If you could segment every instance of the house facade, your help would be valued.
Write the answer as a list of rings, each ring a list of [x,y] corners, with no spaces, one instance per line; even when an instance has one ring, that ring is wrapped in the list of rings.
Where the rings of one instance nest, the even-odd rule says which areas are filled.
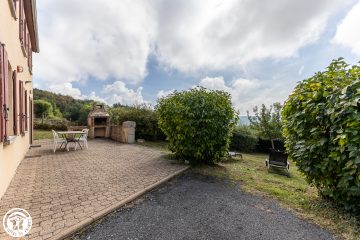
[[[32,56],[33,52],[39,52],[39,47],[36,16],[36,0],[0,0],[0,108],[0,198],[3,196],[14,175],[19,164],[24,157],[32,142],[33,134],[33,96],[32,67]]]

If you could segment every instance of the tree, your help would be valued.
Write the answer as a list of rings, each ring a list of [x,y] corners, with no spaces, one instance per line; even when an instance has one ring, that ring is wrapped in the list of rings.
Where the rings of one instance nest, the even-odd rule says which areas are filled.
[[[248,118],[250,122],[250,126],[254,129],[265,139],[271,140],[272,146],[275,149],[273,139],[282,139],[281,126],[282,126],[281,119],[281,112],[280,112],[282,107],[280,103],[275,103],[268,109],[263,103],[260,109],[256,106],[253,110],[254,116],[250,116],[249,111],[247,111]]]
[[[63,112],[64,117],[71,121],[78,121],[80,116],[80,113],[82,106],[83,105],[79,102],[74,100],[73,102],[68,105],[65,109],[64,114]]]
[[[53,115],[53,108],[51,103],[45,100],[35,100],[34,103],[34,110],[35,116],[39,118],[48,117],[52,117]]]
[[[313,76],[299,83],[289,97],[284,106],[282,113],[286,148],[289,154],[309,182],[314,184],[318,189],[321,195],[343,206],[347,210],[360,213],[360,128],[360,65],[349,66],[342,58],[333,61],[325,71],[317,73]]]
[[[156,108],[158,116],[159,125],[169,140],[169,149],[175,153],[179,157],[189,160],[191,164],[204,163],[213,163],[219,160],[227,153],[232,133],[235,125],[238,119],[237,115],[231,103],[231,95],[222,91],[214,91],[203,88],[195,88],[187,91],[175,92],[163,98],[159,99]]]
[[[86,103],[88,104],[84,104],[81,108],[79,112],[79,117],[78,121],[79,123],[87,125],[87,121],[88,115],[92,109],[94,104],[95,103]]]

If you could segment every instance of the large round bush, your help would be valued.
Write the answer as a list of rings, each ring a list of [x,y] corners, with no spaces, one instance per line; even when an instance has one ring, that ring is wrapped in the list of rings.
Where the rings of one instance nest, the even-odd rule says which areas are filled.
[[[169,149],[174,152],[180,157],[189,160],[191,164],[200,163],[212,163],[218,160],[225,155],[228,150],[231,135],[237,119],[237,115],[231,104],[231,98],[228,93],[221,91],[213,91],[202,88],[195,88],[188,91],[178,92],[171,94],[167,97],[159,99],[156,109],[158,114],[159,125],[169,140]]]
[[[299,168],[307,177],[308,181],[315,184],[322,196],[333,200],[342,205],[348,210],[354,212],[360,212],[360,87],[360,66],[354,66],[350,67],[341,59],[340,59],[332,62],[326,71],[317,73],[312,77],[299,83],[286,102],[282,111],[283,123],[283,132],[287,150]]]

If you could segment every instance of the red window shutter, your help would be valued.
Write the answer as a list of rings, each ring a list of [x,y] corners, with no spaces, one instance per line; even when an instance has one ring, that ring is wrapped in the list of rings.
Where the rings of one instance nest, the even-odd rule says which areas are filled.
[[[25,41],[25,45],[26,55],[28,52],[28,41],[29,43],[28,34],[28,29],[26,20],[24,18],[24,33]]]
[[[26,90],[25,92],[25,112],[24,110],[25,118],[25,131],[28,131],[28,95]]]
[[[2,45],[2,57],[1,55],[2,61],[2,71],[3,85],[2,95],[3,94],[2,100],[3,98],[2,109],[2,116],[3,114],[1,121],[2,119],[2,136],[1,136],[3,141],[7,139],[7,131],[8,111],[8,83],[9,79],[8,74],[8,60],[7,53],[4,47],[4,45]]]
[[[18,84],[17,73],[15,69],[13,72],[13,100],[14,124],[14,134],[17,135],[18,133],[18,122],[20,122],[19,112],[18,107],[19,96],[18,95]]]
[[[24,22],[25,18],[24,13],[23,0],[19,0],[19,36],[20,42],[23,46],[24,42],[24,24],[25,26]]]
[[[29,60],[29,65],[30,73],[32,73],[32,66],[33,68],[32,61],[32,51],[30,47],[28,62]]]
[[[4,116],[3,112],[4,98],[4,77],[3,72],[4,74],[3,67],[4,69],[3,62],[4,64],[3,57],[3,46],[0,42],[0,142],[3,142],[4,138]]]
[[[28,33],[29,38],[28,51],[28,65],[30,73],[32,73],[32,50],[30,38],[30,36]]]
[[[22,99],[21,103],[22,119],[22,126],[21,131],[24,135],[25,131],[25,127],[26,115],[24,109],[25,111],[24,107],[25,93],[24,81],[23,83],[22,81],[22,90],[21,94],[22,98],[20,99]]]
[[[23,83],[21,80],[19,83],[19,91],[20,101],[19,99],[20,107],[20,131],[22,135],[24,132],[24,109],[23,105],[24,97],[24,90]]]

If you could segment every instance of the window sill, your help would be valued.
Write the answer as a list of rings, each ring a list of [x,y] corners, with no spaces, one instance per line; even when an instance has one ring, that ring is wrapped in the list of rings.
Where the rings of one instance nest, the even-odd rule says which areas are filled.
[[[6,142],[5,140],[4,145],[9,145],[13,144],[16,140],[17,136],[8,136]]]

